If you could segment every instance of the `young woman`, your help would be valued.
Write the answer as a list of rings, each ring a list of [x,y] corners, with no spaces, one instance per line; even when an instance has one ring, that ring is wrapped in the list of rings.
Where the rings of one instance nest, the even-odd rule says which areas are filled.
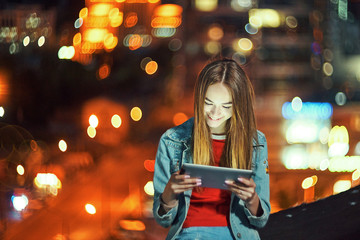
[[[235,61],[228,59],[211,61],[199,74],[195,87],[194,103],[194,117],[182,124],[170,129],[164,133],[160,140],[156,158],[154,177],[154,196],[153,213],[156,220],[162,226],[170,228],[166,239],[242,239],[251,240],[260,239],[256,229],[265,226],[270,213],[269,192],[269,176],[267,172],[267,147],[265,135],[256,130],[253,102],[254,95],[252,85],[244,71]],[[235,181],[228,181],[224,182],[228,190],[201,187],[201,179],[193,178],[185,174],[180,174],[181,165],[186,162],[191,163],[253,170],[253,176],[249,179],[240,178]]]

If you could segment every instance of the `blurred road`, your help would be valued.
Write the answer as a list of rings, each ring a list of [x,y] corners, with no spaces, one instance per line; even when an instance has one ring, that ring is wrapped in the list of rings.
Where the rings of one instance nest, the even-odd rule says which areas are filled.
[[[23,220],[9,223],[3,240],[63,240],[67,239],[80,240],[115,239],[117,238],[108,238],[110,232],[115,233],[120,219],[145,219],[146,229],[142,234],[148,239],[165,239],[166,230],[157,226],[153,219],[145,217],[146,207],[151,206],[151,198],[145,195],[143,188],[147,181],[152,180],[152,173],[146,171],[143,164],[145,159],[155,159],[156,146],[149,144],[144,144],[136,146],[130,145],[121,147],[104,154],[96,165],[89,170],[81,170],[63,182],[63,186],[58,196],[43,202],[43,207],[23,216]],[[95,205],[97,212],[93,216],[85,211],[86,202]]]

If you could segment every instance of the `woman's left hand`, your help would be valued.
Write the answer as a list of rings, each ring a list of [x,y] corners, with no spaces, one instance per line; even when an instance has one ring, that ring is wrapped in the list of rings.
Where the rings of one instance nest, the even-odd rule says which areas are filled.
[[[232,192],[238,197],[244,201],[246,206],[250,211],[252,214],[258,216],[262,214],[262,209],[260,204],[260,200],[255,190],[256,186],[255,182],[252,178],[248,179],[244,178],[238,178],[238,181],[228,180],[224,181],[230,191]]]

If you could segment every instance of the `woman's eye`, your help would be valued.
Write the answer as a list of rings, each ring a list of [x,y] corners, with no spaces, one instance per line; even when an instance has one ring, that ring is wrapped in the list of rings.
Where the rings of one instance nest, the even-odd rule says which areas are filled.
[[[228,109],[232,108],[230,107],[232,106],[223,106],[223,108]]]
[[[207,102],[205,102],[205,105],[213,105],[211,103]]]

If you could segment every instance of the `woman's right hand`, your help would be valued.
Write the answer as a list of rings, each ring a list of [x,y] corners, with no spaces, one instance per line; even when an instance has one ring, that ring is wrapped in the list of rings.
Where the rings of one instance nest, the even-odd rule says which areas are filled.
[[[176,171],[178,172],[173,173],[170,178],[162,194],[162,201],[167,205],[171,206],[176,204],[177,200],[177,195],[186,191],[189,190],[193,189],[195,187],[201,186],[201,179],[199,178],[191,178],[189,175],[185,174],[180,174],[180,171]]]

